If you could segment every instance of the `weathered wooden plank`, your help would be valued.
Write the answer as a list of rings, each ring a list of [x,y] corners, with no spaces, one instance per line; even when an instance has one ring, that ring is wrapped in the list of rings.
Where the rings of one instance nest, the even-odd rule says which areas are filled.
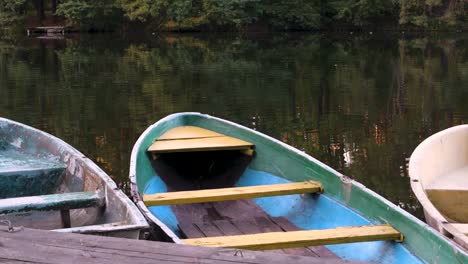
[[[181,126],[169,130],[162,134],[157,140],[166,140],[183,139],[206,138],[211,137],[215,137],[224,136],[226,135],[222,134],[206,129],[200,127],[190,126]]]
[[[194,245],[210,247],[224,247],[257,250],[275,249],[297,247],[301,247],[319,245],[335,244],[370,241],[385,240],[401,240],[403,235],[389,225],[377,225],[375,226],[345,227],[323,230],[313,230],[286,232],[275,232],[250,235],[216,237],[189,239],[184,239],[183,242],[190,245]]]
[[[241,234],[240,230],[234,225],[233,225],[231,221],[227,220],[217,220],[212,222],[214,223],[212,224],[216,225],[223,234],[228,236]]]
[[[426,193],[433,204],[442,214],[451,219],[457,222],[464,223],[468,223],[468,189],[457,189],[459,190],[451,189],[425,189]]]
[[[216,226],[209,222],[205,222],[203,223],[194,223],[194,225],[198,227],[204,234],[205,237],[213,237],[222,236],[224,235]]]
[[[193,203],[210,202],[253,198],[269,196],[288,195],[292,194],[313,193],[321,192],[322,188],[320,182],[310,181],[305,182],[301,182],[281,184],[264,185],[243,187],[214,189],[210,189],[191,191],[185,191],[161,193],[148,195],[143,195],[143,200],[147,206],[168,205],[176,204]]]
[[[97,206],[104,204],[104,198],[99,196],[96,192],[75,192],[73,193],[69,193],[45,195],[24,197],[1,199],[0,202],[0,213],[6,214],[10,213],[31,211],[60,210],[64,210]]]
[[[254,145],[251,143],[238,139],[226,136],[221,136],[217,137],[200,138],[190,139],[159,140],[155,141],[148,149],[148,151],[156,154],[163,153],[184,152],[205,151],[228,150],[246,150],[251,149]]]
[[[257,223],[253,217],[251,218],[253,219],[245,220],[232,220],[233,225],[235,225],[237,229],[239,229],[244,235],[253,234],[257,234],[264,233],[264,229],[261,228]],[[283,249],[272,249],[274,250],[270,250],[268,251],[274,253],[283,254],[284,253]]]
[[[179,221],[178,225],[180,230],[186,238],[196,238],[205,237],[204,233],[188,219],[189,220],[183,220],[179,219]]]
[[[269,232],[284,232],[284,230],[278,225],[274,222],[268,217],[256,217],[255,220],[256,223],[262,231],[262,233]],[[284,253],[293,255],[310,256],[315,256],[319,257],[319,255],[314,252],[311,251],[305,247],[300,247],[296,248],[288,248],[282,249]]]
[[[287,218],[281,217],[270,217],[270,219],[278,225],[285,231],[287,232],[292,231],[297,231],[301,230],[286,219]],[[324,246],[311,246],[309,247],[305,247],[309,250],[315,255],[321,257],[325,257],[338,258],[338,256]]]
[[[238,250],[197,247],[150,241],[144,241],[106,237],[53,232],[41,230],[25,229],[15,233],[8,233],[4,227],[0,227],[0,261],[16,263],[49,263],[53,264],[64,263],[114,264],[121,263],[145,264],[154,263],[219,263],[223,264],[242,263],[295,263],[299,264],[304,263],[314,264],[319,263],[341,264],[346,262],[342,260],[293,256]]]

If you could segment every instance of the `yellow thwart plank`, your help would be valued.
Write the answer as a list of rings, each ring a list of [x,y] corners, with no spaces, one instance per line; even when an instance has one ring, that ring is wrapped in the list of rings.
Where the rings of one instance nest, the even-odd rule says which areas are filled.
[[[180,126],[182,127],[177,127],[169,130],[163,134],[157,139],[160,140],[165,140],[184,139],[203,138],[212,137],[225,136],[225,135],[209,130],[203,128],[192,126]]]
[[[143,201],[148,206],[182,204],[208,202],[255,198],[269,196],[288,195],[292,194],[311,193],[322,192],[322,187],[319,182],[311,181],[292,183],[281,184],[265,185],[242,187],[215,189],[211,189],[191,191],[185,191],[161,193],[148,195],[143,195]]]
[[[149,152],[158,153],[183,152],[220,150],[246,150],[251,149],[255,146],[252,143],[202,128],[193,126],[181,126],[168,130],[157,139],[148,149]]]
[[[323,230],[312,230],[285,232],[275,232],[247,235],[199,238],[182,240],[185,244],[209,247],[222,247],[255,250],[265,250],[289,248],[313,246],[359,242],[387,240],[396,240],[400,241],[403,239],[401,233],[389,225],[378,225],[374,226],[345,227]]]
[[[190,139],[168,140],[158,140],[153,143],[148,149],[149,152],[158,153],[183,152],[201,151],[224,150],[244,150],[252,148],[254,145],[251,143],[238,139],[232,137],[224,136],[219,137],[199,138]]]

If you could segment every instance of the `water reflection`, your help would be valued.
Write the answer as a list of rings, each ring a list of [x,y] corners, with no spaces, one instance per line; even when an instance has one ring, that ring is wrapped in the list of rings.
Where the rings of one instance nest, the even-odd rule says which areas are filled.
[[[1,115],[45,130],[65,140],[90,157],[113,177],[125,191],[129,189],[127,179],[131,149],[139,134],[150,124],[170,113],[185,111],[198,111],[229,119],[268,134],[303,150],[336,169],[356,179],[416,215],[421,216],[421,210],[410,190],[406,169],[408,158],[418,143],[431,134],[444,128],[466,122],[468,117],[468,37],[431,37],[402,39],[397,37],[345,37],[310,35],[287,35],[250,38],[205,36],[199,35],[165,36],[149,39],[123,38],[105,35],[51,41],[47,40],[28,39],[0,42],[0,111]]]

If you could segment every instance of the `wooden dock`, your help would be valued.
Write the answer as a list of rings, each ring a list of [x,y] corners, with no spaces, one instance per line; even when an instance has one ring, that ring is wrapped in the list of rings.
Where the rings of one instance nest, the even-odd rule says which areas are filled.
[[[136,264],[157,263],[219,263],[223,264],[244,263],[254,264],[266,263],[273,264],[294,263],[298,264],[303,263],[311,264],[326,263],[330,264],[359,263],[357,262],[349,262],[334,258],[297,256],[264,252],[219,248],[200,247],[160,242],[116,238],[55,232],[31,229],[24,229],[14,232],[9,232],[7,227],[0,226],[0,263],[48,263],[52,264],[71,263],[109,264],[128,263]]]
[[[46,27],[36,27],[28,28],[27,31],[27,35],[29,36],[35,34],[55,35],[63,35],[70,30],[68,27],[62,26],[50,26]]]

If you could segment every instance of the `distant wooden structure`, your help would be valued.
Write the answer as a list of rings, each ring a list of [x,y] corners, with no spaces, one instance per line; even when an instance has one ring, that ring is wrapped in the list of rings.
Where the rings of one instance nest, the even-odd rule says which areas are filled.
[[[267,263],[272,264],[294,263],[299,264],[303,263],[312,264],[324,263],[329,264],[355,264],[363,262],[350,262],[335,258],[296,256],[274,253],[232,249],[200,247],[152,241],[136,240],[98,236],[74,234],[30,229],[23,229],[9,232],[7,226],[0,226],[0,263],[27,263],[31,264],[38,263],[45,264],[74,263],[107,264],[130,263],[134,264],[173,263],[209,263],[232,264],[238,263],[259,264]]]
[[[27,35],[30,36],[34,34],[38,34],[55,35],[66,35],[64,34],[70,31],[70,28],[65,26],[48,26],[46,27],[36,27],[28,28],[27,31]]]

